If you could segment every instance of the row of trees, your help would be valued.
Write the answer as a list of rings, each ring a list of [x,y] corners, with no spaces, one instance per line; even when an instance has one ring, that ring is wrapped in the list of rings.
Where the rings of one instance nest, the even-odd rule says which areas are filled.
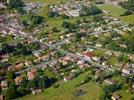
[[[129,1],[120,2],[119,5],[120,5],[124,8],[130,11],[134,11],[134,0],[127,0]]]
[[[21,0],[9,0],[9,2],[7,2],[7,4],[9,8],[10,9],[14,9],[18,11],[18,12],[22,14],[26,11],[23,10],[24,2]]]
[[[32,50],[38,49],[40,46],[41,45],[37,42],[30,44],[25,44],[25,45],[21,43],[19,43],[15,46],[10,45],[6,43],[3,43],[1,47],[2,49],[1,53],[4,54],[8,53],[6,54],[12,53],[14,55],[20,55],[24,56],[32,53]]]

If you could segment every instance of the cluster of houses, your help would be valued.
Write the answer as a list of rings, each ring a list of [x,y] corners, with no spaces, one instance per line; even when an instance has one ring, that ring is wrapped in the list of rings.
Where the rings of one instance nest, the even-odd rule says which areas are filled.
[[[81,1],[73,1],[63,4],[62,4],[59,6],[50,6],[50,8],[53,12],[57,12],[61,15],[65,15],[71,17],[78,17],[79,16],[79,12],[81,8],[82,5],[88,5],[90,2],[88,0],[85,0]]]
[[[24,4],[23,11],[24,9],[27,13],[28,12],[32,11],[33,13],[37,13],[39,8],[43,5],[39,2],[32,2]]]
[[[128,1],[126,0],[104,0],[106,4],[113,4],[118,5],[119,2]]]
[[[0,1],[0,9],[6,9],[6,7],[3,3],[3,2]]]
[[[5,15],[0,15],[0,32],[3,33],[2,36],[10,35],[11,34],[15,36],[15,37],[19,37],[22,33],[23,34],[20,30],[23,30],[23,28],[19,23],[19,19],[16,19],[20,16],[17,14],[3,14]]]

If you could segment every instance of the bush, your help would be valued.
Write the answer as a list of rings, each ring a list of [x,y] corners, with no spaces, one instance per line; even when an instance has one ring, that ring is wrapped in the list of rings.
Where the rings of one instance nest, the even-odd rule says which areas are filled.
[[[53,87],[55,88],[58,88],[59,86],[58,82],[56,85],[55,83]]]

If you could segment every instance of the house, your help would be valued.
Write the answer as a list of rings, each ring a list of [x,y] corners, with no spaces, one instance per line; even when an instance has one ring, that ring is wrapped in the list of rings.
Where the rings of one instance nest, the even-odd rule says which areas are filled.
[[[0,23],[3,23],[6,19],[5,15],[0,15]]]
[[[65,66],[69,63],[67,61],[63,61],[62,64],[64,66]]]
[[[74,57],[73,57],[69,60],[72,61],[74,63],[76,63],[79,59],[80,58]]]
[[[7,6],[3,5],[3,3],[0,3],[0,9],[5,9],[6,7]]]
[[[8,86],[8,81],[6,80],[1,81],[1,85],[0,83],[1,88],[7,88]]]
[[[39,58],[35,59],[32,61],[37,64],[41,62],[41,59]]]
[[[42,62],[43,61],[49,61],[50,57],[50,54],[48,54],[41,57]]]
[[[41,7],[41,4],[39,2],[31,3],[33,2],[26,4],[23,8],[24,10],[28,12],[36,8],[39,9],[37,8]]]
[[[41,89],[35,89],[37,90],[33,90],[32,93],[33,94],[35,95],[43,92],[43,90]]]
[[[19,63],[14,66],[14,70],[20,70],[24,68],[24,64],[23,63]]]
[[[85,60],[81,60],[77,61],[77,63],[78,65],[86,63],[85,62]]]
[[[74,72],[71,72],[69,76],[64,77],[64,81],[66,82],[73,79],[76,75]]]
[[[96,80],[100,75],[101,73],[101,69],[97,69],[99,68],[95,69],[95,76],[94,76]]]
[[[1,62],[4,62],[2,63],[7,62],[10,60],[7,58],[3,59],[2,58]]]
[[[104,83],[111,85],[115,83],[115,81],[111,79],[108,78],[104,80]]]
[[[33,80],[36,76],[36,69],[30,69],[32,70],[27,73],[28,80]]]
[[[79,67],[81,69],[88,67],[89,67],[89,64],[80,64]]]
[[[104,53],[107,54],[105,55],[112,56],[112,52],[108,50]]]
[[[86,51],[85,53],[84,51],[84,56],[93,57],[95,55],[93,54],[95,53],[91,52]]]
[[[93,52],[95,50],[91,48],[87,48],[88,49],[85,51],[89,52]]]
[[[101,59],[98,57],[92,57],[93,60],[97,62]]]
[[[4,54],[0,56],[0,57],[4,59],[9,58],[9,54]]]
[[[123,67],[122,72],[124,75],[130,75],[132,72],[132,70],[130,66],[128,65],[130,64],[127,64]]]
[[[53,56],[58,52],[55,50],[49,53],[51,54],[49,55]]]
[[[66,56],[64,57],[63,58],[64,61],[68,61],[72,58],[70,56]]]
[[[0,95],[0,100],[4,100],[4,96],[2,95]]]
[[[134,90],[134,84],[133,82],[132,87]]]
[[[33,54],[34,56],[39,58],[41,55],[42,54],[38,51],[34,51]]]
[[[75,33],[70,33],[66,35],[66,37],[70,37],[75,35]]]
[[[96,44],[96,48],[97,47],[101,48],[102,46],[102,44]]]
[[[24,63],[26,64],[25,65],[29,67],[30,66],[32,65],[32,61],[28,61]]]
[[[23,77],[21,76],[17,76],[14,80],[15,84],[18,85],[20,84],[23,79]]]
[[[121,63],[120,63],[113,64],[119,68],[123,68],[121,67],[125,64]]]
[[[119,100],[120,98],[120,97],[117,93],[113,93],[111,97],[112,100]]]

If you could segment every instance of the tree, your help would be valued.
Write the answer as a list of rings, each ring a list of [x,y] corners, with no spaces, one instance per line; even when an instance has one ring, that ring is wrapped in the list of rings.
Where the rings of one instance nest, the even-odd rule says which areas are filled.
[[[85,33],[78,32],[76,35],[76,41],[78,41],[82,38],[81,37],[85,36]]]
[[[13,99],[17,97],[16,86],[15,88],[14,84],[9,85],[9,88],[6,90],[4,95],[6,100],[8,100]]]
[[[98,22],[103,20],[103,17],[100,15],[96,15],[93,17],[93,21]]]
[[[125,16],[133,14],[132,13],[132,12],[128,10],[124,12],[121,16]]]
[[[50,17],[56,17],[60,16],[58,12],[56,11],[49,10],[48,15]]]
[[[37,25],[42,23],[44,19],[43,17],[39,16],[33,16],[32,20],[30,21],[32,21],[31,24],[32,25]]]
[[[23,1],[19,0],[9,0],[9,2],[8,6],[11,8],[16,8],[23,7],[24,3]]]
[[[27,89],[30,90],[37,88],[36,87],[35,81],[33,80],[29,80],[27,84]]]
[[[46,88],[45,80],[41,79],[40,79],[38,83],[38,87],[42,89],[45,88]]]
[[[124,1],[119,3],[119,5],[120,5],[124,8],[130,11],[134,11],[134,0],[127,0],[129,1]]]
[[[25,88],[20,86],[17,88],[17,92],[19,96],[23,96],[27,94],[28,92],[29,91]]]
[[[10,53],[12,50],[10,46],[6,43],[3,43],[1,46],[3,52],[8,53]]]
[[[107,94],[109,94],[110,93],[118,90],[121,89],[121,84],[111,84],[113,85],[108,85],[104,86],[103,90],[104,88],[104,93]]]
[[[71,25],[71,23],[67,21],[63,21],[62,26],[62,27],[67,28],[69,28]]]
[[[80,11],[80,16],[85,16],[94,15],[102,13],[101,9],[100,9],[96,6],[92,4],[88,6],[83,5],[81,10]]]
[[[7,81],[12,83],[15,76],[13,72],[11,71],[7,71],[6,73],[6,77]]]
[[[52,30],[54,32],[60,32],[60,31],[57,27],[53,27]]]

